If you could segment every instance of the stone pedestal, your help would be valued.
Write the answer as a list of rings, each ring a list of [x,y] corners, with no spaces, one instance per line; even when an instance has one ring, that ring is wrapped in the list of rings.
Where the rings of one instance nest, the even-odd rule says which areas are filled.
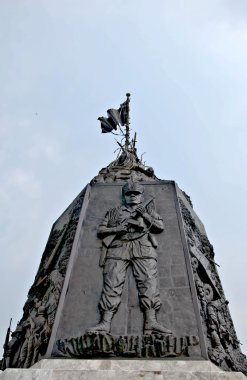
[[[247,379],[241,372],[225,372],[210,362],[205,360],[143,360],[97,360],[99,359],[91,360],[81,359],[77,360],[71,359],[43,359],[28,369],[8,369],[0,374],[0,380],[126,380],[181,380],[242,380]]]

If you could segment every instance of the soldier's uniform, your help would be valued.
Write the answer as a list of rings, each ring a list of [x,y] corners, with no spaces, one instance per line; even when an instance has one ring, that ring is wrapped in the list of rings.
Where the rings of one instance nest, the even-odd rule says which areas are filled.
[[[127,206],[118,207],[112,209],[107,212],[105,217],[98,229],[98,236],[103,240],[102,255],[100,261],[100,265],[104,267],[103,272],[103,288],[99,306],[101,313],[101,321],[95,326],[89,329],[88,332],[110,332],[111,321],[121,301],[121,297],[128,267],[132,266],[133,274],[136,280],[141,308],[144,314],[144,334],[158,333],[165,334],[171,334],[171,332],[156,321],[156,313],[159,309],[161,305],[158,286],[157,255],[155,248],[157,248],[157,243],[153,233],[159,233],[163,231],[164,227],[162,218],[153,210],[147,210],[147,203],[143,204],[141,200],[144,187],[137,183],[126,183],[122,190]]]
[[[157,254],[155,248],[157,248],[157,244],[152,232],[160,232],[164,229],[162,218],[154,211],[149,212],[150,224],[141,215],[136,219],[136,211],[132,211],[128,208],[124,206],[109,210],[106,215],[98,230],[99,234],[103,233],[109,227],[113,228],[128,222],[128,220],[136,220],[136,226],[131,224],[129,226],[126,233],[122,234],[116,234],[107,246],[107,238],[103,240],[103,253],[106,249],[105,255],[104,270],[103,274],[104,278],[103,290],[99,306],[102,311],[109,311],[116,312],[121,300],[121,296],[128,266],[131,265],[138,289],[140,302],[140,305],[143,310],[152,308],[158,310],[161,306],[157,281],[158,276],[157,269]]]

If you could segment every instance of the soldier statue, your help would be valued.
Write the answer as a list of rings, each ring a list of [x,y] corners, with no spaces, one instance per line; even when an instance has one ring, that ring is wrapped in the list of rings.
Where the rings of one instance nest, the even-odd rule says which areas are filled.
[[[99,308],[101,315],[101,321],[95,326],[90,328],[87,332],[110,332],[111,325],[111,321],[119,306],[128,267],[131,266],[136,281],[141,309],[144,314],[144,334],[172,334],[172,332],[157,322],[156,315],[161,305],[158,284],[157,257],[156,249],[157,243],[153,233],[160,233],[164,230],[163,220],[155,211],[153,207],[148,207],[153,200],[153,198],[144,203],[143,194],[144,190],[141,184],[134,182],[130,182],[123,185],[122,192],[123,205],[109,210],[98,229],[98,235],[102,240],[103,244],[100,262],[100,266],[103,266],[103,288],[99,304]]]

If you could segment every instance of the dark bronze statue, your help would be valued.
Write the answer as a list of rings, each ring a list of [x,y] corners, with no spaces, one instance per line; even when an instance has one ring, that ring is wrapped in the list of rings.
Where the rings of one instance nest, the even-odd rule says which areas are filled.
[[[124,184],[122,189],[123,201],[123,206],[111,209],[107,212],[105,217],[98,229],[98,235],[103,241],[103,247],[100,265],[103,266],[103,279],[104,277],[103,289],[99,306],[101,314],[101,320],[97,325],[89,329],[88,332],[110,332],[112,318],[116,312],[121,301],[122,292],[126,276],[127,268],[131,265],[137,286],[141,309],[144,314],[144,334],[158,333],[161,334],[173,334],[169,330],[158,323],[156,318],[156,314],[161,305],[158,285],[157,254],[155,248],[157,248],[157,243],[153,233],[161,233],[164,228],[162,218],[151,208],[147,206],[153,201],[152,197],[149,201],[144,202],[143,197],[144,190],[142,185],[133,182]]]

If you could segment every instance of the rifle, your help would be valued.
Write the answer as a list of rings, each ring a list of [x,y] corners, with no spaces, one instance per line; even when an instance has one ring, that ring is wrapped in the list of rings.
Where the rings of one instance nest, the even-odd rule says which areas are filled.
[[[3,355],[3,359],[2,368],[3,370],[6,369],[6,353],[9,341],[10,334],[11,332],[11,328],[12,318],[10,318],[10,321],[9,326],[7,330],[5,341],[4,345],[3,346],[4,351]]]
[[[99,264],[101,266],[105,265],[104,264],[107,251],[107,249],[111,244],[116,237],[117,235],[117,233],[110,235],[106,237],[102,240],[103,244],[102,251]],[[150,197],[146,202],[142,203],[143,207],[146,208],[154,199],[154,197]],[[134,222],[133,219],[131,219],[131,223],[133,226]],[[126,220],[122,221],[125,222]]]
[[[10,321],[9,326],[7,330],[5,341],[4,345],[3,347],[5,351],[6,349],[9,341],[9,337],[11,332],[11,328],[12,318],[10,318]]]

